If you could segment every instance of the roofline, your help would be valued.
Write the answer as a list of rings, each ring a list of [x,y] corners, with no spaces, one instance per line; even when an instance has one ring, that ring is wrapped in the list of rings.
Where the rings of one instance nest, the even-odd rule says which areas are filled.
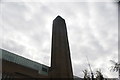
[[[34,62],[38,64],[40,64],[44,66],[49,67],[49,66],[42,64],[38,62],[32,60],[24,57],[20,55],[13,53],[15,52],[9,51],[5,49],[0,48],[0,50],[5,51],[6,51],[12,54],[23,58],[28,60],[32,62]]]

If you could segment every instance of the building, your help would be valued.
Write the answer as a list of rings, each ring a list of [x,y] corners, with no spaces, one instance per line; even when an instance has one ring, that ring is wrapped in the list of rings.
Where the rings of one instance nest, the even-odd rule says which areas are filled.
[[[52,35],[51,58],[51,67],[45,66],[47,65],[41,64],[39,63],[15,54],[6,50],[2,49],[0,49],[0,55],[2,55],[2,58],[0,58],[2,62],[2,71],[0,70],[2,73],[2,80],[14,80],[18,79],[33,80],[43,80],[43,78],[45,79],[56,80],[54,79],[63,80],[79,80],[83,80],[83,79],[76,76],[73,76],[72,65],[70,54],[69,43],[67,34],[67,30],[65,22],[65,20],[59,16],[58,16],[54,19],[53,24]],[[108,80],[117,80],[115,79],[105,79]]]
[[[48,78],[52,80],[57,78],[62,79],[73,80],[73,74],[71,61],[69,45],[67,34],[67,30],[66,26],[65,21],[62,17],[58,16],[54,19],[53,24],[52,37],[51,56],[51,67],[46,66],[37,62],[35,62],[31,60],[25,58],[21,56],[19,56],[8,51],[1,49],[0,53],[2,56],[2,79],[5,80],[6,78],[10,79],[19,78],[28,78],[35,79]]]
[[[49,67],[44,65],[37,62],[35,62],[31,60],[25,58],[21,56],[19,56],[15,54],[5,50],[1,49],[0,48],[0,53],[2,56],[2,78],[3,80],[7,78],[13,79],[14,78],[48,78],[48,73]]]
[[[69,43],[67,34],[67,30],[65,22],[65,20],[59,16],[58,16],[54,19],[53,23],[52,36],[52,43],[51,48],[52,46],[51,55],[51,65],[50,74],[51,78],[73,78],[73,74],[71,60],[70,54]]]

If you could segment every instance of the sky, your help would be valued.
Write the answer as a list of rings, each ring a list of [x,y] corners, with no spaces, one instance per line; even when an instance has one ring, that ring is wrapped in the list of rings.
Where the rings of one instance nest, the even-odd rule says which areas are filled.
[[[78,2],[70,1],[63,2],[65,1],[58,2],[54,1],[50,2],[40,2],[42,1],[34,2],[36,1],[28,2],[31,0],[26,1],[16,2],[13,0],[11,2],[6,0],[1,0],[0,7],[1,5],[0,14],[0,32],[3,34],[0,34],[1,43],[0,48],[2,48],[27,58],[45,65],[50,66],[51,54],[51,46],[52,28],[52,24],[54,19],[59,15],[63,18],[65,19],[67,27],[70,49],[72,62],[73,72],[75,76],[83,77],[84,75],[82,71],[82,70],[89,69],[88,63],[86,57],[87,56],[91,65],[92,69],[95,75],[95,71],[101,69],[102,74],[103,73],[104,77],[118,77],[118,76],[117,72],[110,72],[110,68],[113,64],[109,61],[111,60],[118,61],[118,7],[117,3],[113,2],[90,2],[87,0]]]

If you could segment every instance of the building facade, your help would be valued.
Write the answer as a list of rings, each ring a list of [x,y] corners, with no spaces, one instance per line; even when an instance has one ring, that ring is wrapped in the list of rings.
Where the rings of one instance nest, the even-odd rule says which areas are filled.
[[[5,50],[1,49],[0,50],[0,54],[2,54],[2,77],[3,79],[10,78],[48,78],[48,73],[49,67],[39,63],[33,61],[25,58],[21,56],[19,56],[15,54]]]

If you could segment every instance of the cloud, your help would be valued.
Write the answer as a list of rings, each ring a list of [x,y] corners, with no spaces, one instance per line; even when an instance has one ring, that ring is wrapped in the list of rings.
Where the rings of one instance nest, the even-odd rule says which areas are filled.
[[[118,50],[117,48],[118,44],[118,40],[117,11],[117,7],[115,3],[100,3],[74,2],[51,2],[45,3],[37,2],[39,3],[33,2],[35,3],[27,2],[18,2],[20,3],[14,2],[15,3],[4,2],[6,3],[2,3],[2,21],[1,25],[3,34],[0,38],[3,40],[2,44],[2,48],[9,50],[25,57],[41,63],[50,66],[51,50],[51,44],[52,26],[52,22],[54,18],[58,15],[61,15],[66,21],[67,28],[68,32],[68,36],[69,40],[72,59],[72,62],[74,74],[80,77],[83,77],[83,72],[81,71],[87,68],[88,69],[87,63],[86,56],[88,56],[90,62],[94,73],[97,68],[101,68],[103,72],[103,74],[107,77],[117,77],[117,73],[110,73],[108,69],[110,65],[109,61],[110,59],[117,60],[118,55]]]
[[[1,0],[1,2],[43,2],[41,3],[50,2],[118,2],[118,0],[99,0],[101,1],[97,0],[62,0],[58,1],[54,0],[43,0],[45,1],[41,0],[16,0],[18,1],[14,0]]]

